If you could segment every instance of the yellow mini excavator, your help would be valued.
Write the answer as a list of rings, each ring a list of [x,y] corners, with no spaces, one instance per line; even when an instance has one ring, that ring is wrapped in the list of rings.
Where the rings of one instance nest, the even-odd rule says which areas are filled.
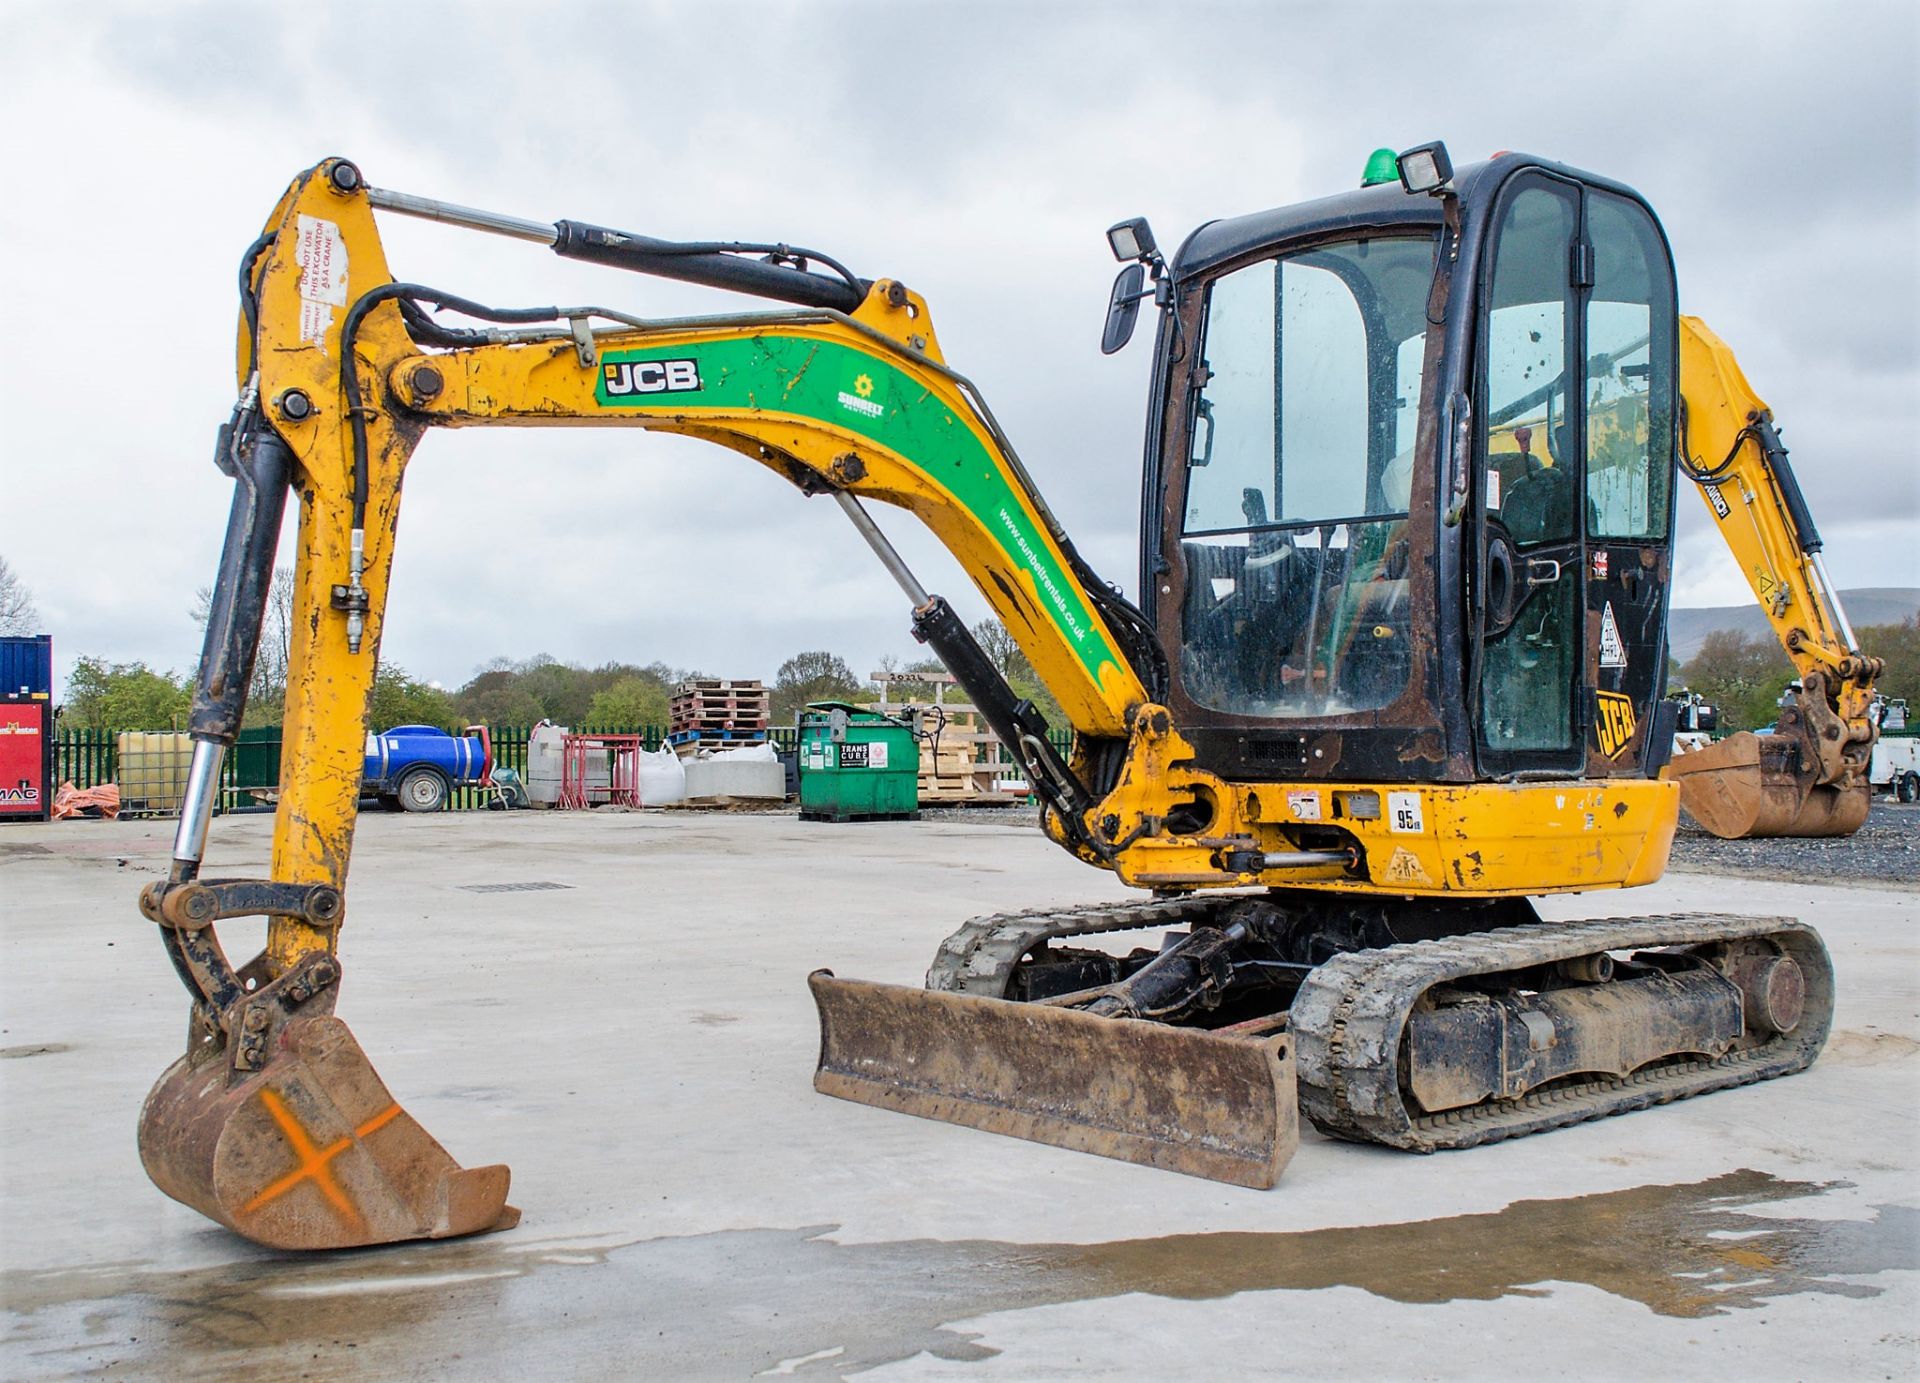
[[[1200,227],[1169,263],[1139,219],[1108,232],[1121,261],[1102,346],[1118,350],[1148,300],[1159,316],[1144,470],[1139,604],[1127,601],[1083,563],[973,386],[947,366],[921,297],[790,244],[669,243],[584,222],[532,222],[369,187],[353,163],[329,159],[297,177],[242,261],[239,402],[214,455],[236,486],[191,719],[194,753],[169,876],[140,898],[193,1000],[187,1047],[147,1098],[139,1148],[161,1190],[262,1244],[318,1248],[466,1234],[513,1223],[506,1167],[462,1168],[396,1102],[334,1009],[362,747],[408,455],[434,426],[592,424],[681,433],[733,450],[840,506],[909,597],[913,623],[1024,765],[1054,842],[1142,891],[1138,902],[984,917],[947,938],[921,989],[812,976],[823,1029],[817,1088],[835,1095],[1252,1186],[1272,1185],[1295,1145],[1299,1110],[1332,1135],[1423,1150],[1479,1144],[1796,1071],[1815,1060],[1831,1021],[1832,969],[1817,933],[1791,918],[1715,915],[1542,923],[1528,896],[1651,883],[1666,865],[1683,789],[1667,778],[1666,623],[1675,467],[1701,486],[1802,666],[1801,717],[1752,759],[1704,764],[1689,777],[1732,799],[1772,775],[1755,820],[1842,823],[1871,732],[1864,694],[1875,672],[1831,604],[1812,529],[1766,412],[1712,336],[1677,313],[1669,249],[1648,205],[1621,184],[1513,153],[1458,171],[1436,143],[1386,158],[1359,191]],[[562,256],[754,294],[791,307],[667,321],[591,306],[504,310],[390,275],[374,213],[408,214],[548,245]],[[222,756],[239,726],[284,507],[292,495],[300,523],[282,777],[269,879],[200,877]],[[1063,755],[941,597],[927,594],[866,512],[869,500],[909,509],[951,550],[1056,697],[1074,735]],[[221,951],[219,923],[264,915],[266,947],[237,969]]]

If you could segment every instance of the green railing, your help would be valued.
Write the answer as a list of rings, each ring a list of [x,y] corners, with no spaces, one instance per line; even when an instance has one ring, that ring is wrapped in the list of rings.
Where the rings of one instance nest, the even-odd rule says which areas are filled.
[[[117,732],[94,730],[69,730],[55,732],[55,782],[71,782],[81,789],[114,782],[117,770],[116,749]]]

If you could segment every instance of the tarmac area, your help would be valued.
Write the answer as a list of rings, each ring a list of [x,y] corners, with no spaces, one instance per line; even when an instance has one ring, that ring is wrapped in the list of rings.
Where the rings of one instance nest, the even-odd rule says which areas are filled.
[[[188,1000],[134,898],[166,865],[172,822],[74,822],[0,830],[0,1378],[865,1378],[1909,1378],[1920,1372],[1920,898],[1911,890],[1677,872],[1646,890],[1548,900],[1553,919],[1694,910],[1796,916],[1820,928],[1837,961],[1839,1006],[1825,1055],[1808,1073],[1488,1148],[1423,1156],[1333,1142],[1310,1130],[1276,1190],[1245,1190],[832,1100],[810,1088],[819,1034],[805,979],[811,969],[917,985],[939,938],[976,913],[1120,897],[1125,891],[1020,823],[988,817],[835,826],[779,816],[653,812],[365,815],[349,887],[340,1010],[396,1096],[463,1164],[511,1163],[518,1228],[465,1240],[300,1257],[256,1248],[159,1193],[142,1173],[133,1138],[141,1099],[185,1041]],[[207,875],[264,877],[271,818],[245,815],[215,822]],[[222,927],[230,955],[250,955],[258,925]]]

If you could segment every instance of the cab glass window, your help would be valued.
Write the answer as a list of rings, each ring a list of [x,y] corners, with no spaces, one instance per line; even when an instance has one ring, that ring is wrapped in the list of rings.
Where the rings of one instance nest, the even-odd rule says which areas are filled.
[[[1519,547],[1570,541],[1575,533],[1577,441],[1567,426],[1569,254],[1574,238],[1578,202],[1557,188],[1534,186],[1513,197],[1501,222],[1495,256],[1486,329],[1486,390],[1488,398],[1484,491],[1487,512],[1501,521]]]
[[[1435,261],[1431,236],[1356,238],[1247,266],[1218,278],[1209,289],[1182,511],[1187,592],[1183,614],[1182,681],[1190,698],[1213,709],[1245,715],[1317,715],[1383,707],[1404,689],[1407,671],[1406,533],[1421,394],[1426,304]]]
[[[1578,222],[1578,191],[1556,182],[1537,180],[1520,185],[1499,221],[1484,326],[1487,421],[1482,443],[1486,542],[1503,538],[1528,557],[1520,564],[1513,620],[1484,639],[1478,692],[1484,749],[1495,756],[1570,752],[1572,740],[1571,690],[1580,647],[1578,552],[1581,440],[1569,422],[1570,359],[1573,286],[1570,269]]]
[[[1661,538],[1667,533],[1673,470],[1673,349],[1664,325],[1675,319],[1665,253],[1651,216],[1635,202],[1596,189],[1588,193],[1588,232],[1594,250],[1595,284],[1588,304],[1585,376],[1588,522],[1591,536],[1619,540]]]

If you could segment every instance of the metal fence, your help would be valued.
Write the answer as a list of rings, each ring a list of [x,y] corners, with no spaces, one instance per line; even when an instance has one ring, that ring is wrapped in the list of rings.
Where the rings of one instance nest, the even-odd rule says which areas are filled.
[[[113,783],[117,772],[116,744],[118,732],[95,730],[66,730],[55,733],[55,782],[72,782],[76,787],[84,788]]]
[[[263,807],[274,800],[279,784],[282,738],[279,726],[245,728],[223,762],[220,810],[228,812]],[[56,781],[87,788],[117,781],[117,731],[75,729],[58,731],[55,738]],[[531,726],[488,726],[496,765],[525,777]],[[658,750],[668,732],[662,726],[584,726],[579,733],[641,735],[648,751]],[[485,808],[491,794],[478,788],[455,788],[448,803],[452,811]],[[796,726],[771,727],[767,736],[777,751],[792,751],[798,742]],[[1048,736],[1063,755],[1071,752],[1072,732],[1054,729]]]

